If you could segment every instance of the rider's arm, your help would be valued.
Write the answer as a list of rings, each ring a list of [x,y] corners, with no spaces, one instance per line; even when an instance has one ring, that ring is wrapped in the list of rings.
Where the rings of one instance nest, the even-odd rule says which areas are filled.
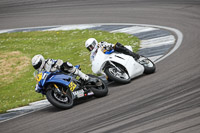
[[[94,59],[99,48],[100,48],[103,53],[104,51],[104,53],[113,49],[114,45],[114,44],[109,43],[105,42],[100,42],[100,44],[99,42],[97,46],[96,44],[96,47],[91,51],[90,60],[92,63]]]
[[[104,53],[113,49],[114,46],[115,45],[107,42],[101,42],[100,44],[101,48]]]
[[[97,44],[91,52],[90,56],[90,60],[92,63],[94,59],[99,48],[101,48],[101,44],[99,42],[98,45]]]
[[[56,70],[60,69],[60,68],[63,63],[63,61],[59,59],[52,65],[51,72],[57,71]]]
[[[45,63],[44,67],[45,71],[49,72],[53,72],[58,70],[59,68],[60,70],[60,66],[63,64],[63,61],[59,59],[58,60],[48,59],[45,61]]]

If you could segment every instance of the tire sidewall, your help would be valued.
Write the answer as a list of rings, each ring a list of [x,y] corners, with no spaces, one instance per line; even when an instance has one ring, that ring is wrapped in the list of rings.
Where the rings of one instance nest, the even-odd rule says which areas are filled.
[[[72,99],[69,99],[72,101],[68,104],[62,103],[56,100],[54,96],[53,97],[53,93],[54,93],[52,89],[48,89],[50,90],[47,90],[46,95],[48,101],[54,106],[61,109],[67,109],[72,108],[74,103]]]
[[[148,60],[153,64],[153,67],[150,67],[143,65],[144,67],[144,74],[151,74],[155,72],[156,68],[155,64],[153,62],[153,60],[152,62],[149,58]]]
[[[95,97],[103,97],[107,95],[108,93],[108,88],[105,82],[100,78],[96,76],[89,74],[87,75],[93,78],[98,78],[100,81],[101,79],[101,81],[103,85],[103,88],[105,88],[100,90],[94,87],[92,87],[90,88],[94,94]]]

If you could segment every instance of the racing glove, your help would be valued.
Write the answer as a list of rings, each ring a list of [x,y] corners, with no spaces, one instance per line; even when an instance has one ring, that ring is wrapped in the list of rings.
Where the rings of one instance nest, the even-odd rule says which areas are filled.
[[[106,42],[101,42],[101,46],[106,50],[108,51],[112,49],[113,49],[114,44],[113,44]]]

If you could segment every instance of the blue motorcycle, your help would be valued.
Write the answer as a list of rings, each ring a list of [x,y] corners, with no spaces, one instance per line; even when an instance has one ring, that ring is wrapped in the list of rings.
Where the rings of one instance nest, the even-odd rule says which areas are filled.
[[[37,82],[36,89],[35,87],[36,92],[46,95],[48,101],[54,106],[61,109],[68,109],[74,106],[74,100],[77,99],[90,96],[98,97],[102,97],[107,95],[108,91],[107,85],[105,83],[102,79],[96,76],[92,75],[87,75],[93,79],[95,79],[90,82],[86,82],[79,78],[75,75],[71,73],[65,73],[61,71],[53,72],[42,71],[42,72],[35,74],[35,77]],[[79,69],[80,69],[80,66],[74,66]]]

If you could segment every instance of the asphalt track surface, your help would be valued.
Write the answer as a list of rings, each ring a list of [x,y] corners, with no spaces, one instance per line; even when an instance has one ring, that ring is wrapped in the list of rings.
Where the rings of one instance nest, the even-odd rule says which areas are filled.
[[[164,1],[158,0],[103,0],[99,1],[89,0],[82,1],[78,0],[71,1],[67,0],[42,0],[38,1],[28,0],[29,1],[21,0],[1,0],[0,5],[0,29],[5,29],[42,26],[74,24],[103,23],[133,23],[158,25],[176,28],[183,33],[183,40],[181,46],[172,54],[163,60],[157,63],[157,70],[155,74],[140,77],[134,80],[129,84],[125,85],[113,84],[109,85],[109,95],[103,98],[93,99],[81,102],[69,110],[59,110],[53,107],[49,107],[33,113],[0,123],[0,133],[11,133],[15,132],[25,133],[29,132],[33,133],[38,132],[48,133],[55,132],[67,132],[71,133],[84,132],[109,132],[119,133],[123,132],[138,133],[168,133],[172,132],[177,133],[199,133],[200,129],[200,54],[200,0],[168,0]]]

